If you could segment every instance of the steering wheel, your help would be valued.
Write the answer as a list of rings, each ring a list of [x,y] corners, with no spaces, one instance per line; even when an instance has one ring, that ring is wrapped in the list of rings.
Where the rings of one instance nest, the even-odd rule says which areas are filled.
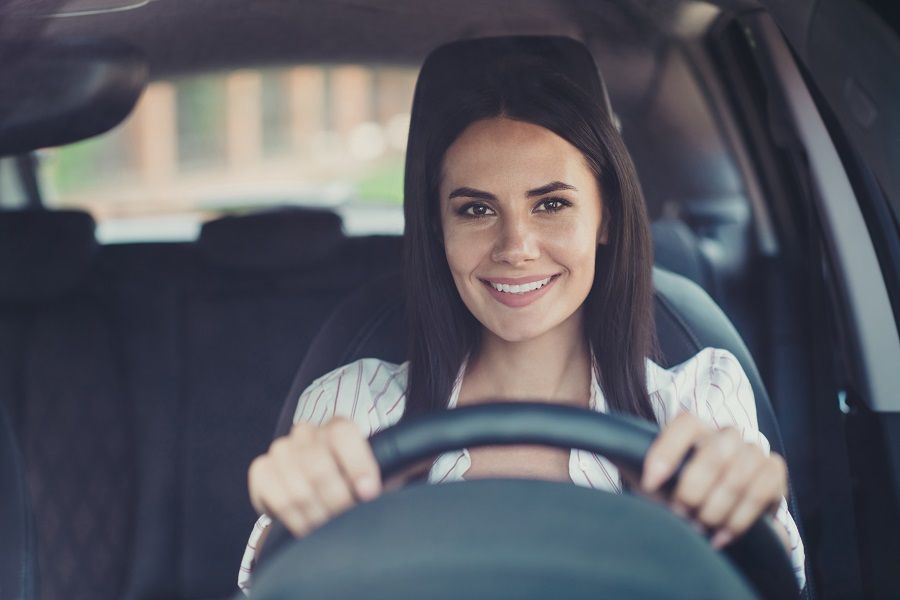
[[[655,597],[708,598],[799,598],[799,592],[788,556],[767,515],[760,518],[745,534],[717,553],[701,535],[661,504],[637,495],[604,493],[564,483],[515,479],[484,479],[440,485],[413,485],[356,506],[279,552],[292,538],[282,524],[274,523],[262,551],[253,584],[253,599],[362,597],[369,598],[538,598]],[[603,454],[621,470],[639,478],[646,453],[659,431],[652,424],[626,416],[531,402],[527,403],[494,403],[431,414],[393,426],[372,436],[370,443],[384,479],[423,459],[452,450],[486,445],[539,444]],[[665,486],[670,492],[685,463]]]

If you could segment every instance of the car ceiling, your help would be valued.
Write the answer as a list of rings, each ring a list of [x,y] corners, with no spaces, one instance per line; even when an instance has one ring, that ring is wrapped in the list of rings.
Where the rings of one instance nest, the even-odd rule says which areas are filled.
[[[82,36],[110,36],[134,44],[149,60],[152,79],[225,68],[309,62],[348,62],[359,61],[418,65],[430,50],[443,42],[468,37],[509,34],[559,34],[583,39],[592,50],[609,82],[614,106],[634,106],[653,85],[665,47],[673,38],[690,37],[719,11],[712,4],[690,0],[519,0],[513,4],[505,0],[457,0],[452,2],[411,0],[88,0],[10,0],[0,10],[0,39]],[[755,0],[719,0],[719,9],[753,8]]]

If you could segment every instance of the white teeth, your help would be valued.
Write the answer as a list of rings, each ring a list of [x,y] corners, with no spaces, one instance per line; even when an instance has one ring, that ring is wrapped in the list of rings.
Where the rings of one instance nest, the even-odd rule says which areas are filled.
[[[545,279],[526,284],[520,285],[497,284],[492,282],[490,283],[496,290],[507,293],[520,294],[536,290],[546,285],[551,281],[552,277],[549,277]]]

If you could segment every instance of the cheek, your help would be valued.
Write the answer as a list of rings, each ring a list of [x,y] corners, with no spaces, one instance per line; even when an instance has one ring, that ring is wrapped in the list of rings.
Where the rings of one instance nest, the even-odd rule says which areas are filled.
[[[449,228],[444,235],[444,248],[449,267],[454,279],[465,277],[479,264],[482,254],[479,236],[468,234],[459,231],[454,228]]]
[[[587,277],[592,280],[597,248],[597,231],[582,220],[574,220],[565,227],[559,228],[549,240],[546,246],[548,250],[557,261],[578,276],[578,278]]]

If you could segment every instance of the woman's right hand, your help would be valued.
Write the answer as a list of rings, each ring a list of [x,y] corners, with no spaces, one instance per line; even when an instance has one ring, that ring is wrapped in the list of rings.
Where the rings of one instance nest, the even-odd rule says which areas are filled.
[[[294,536],[301,537],[361,501],[371,500],[380,494],[382,488],[380,472],[366,438],[352,421],[338,416],[319,427],[303,422],[295,424],[288,435],[275,440],[265,454],[259,456],[251,463],[248,474],[248,485],[251,502],[258,513],[265,513],[283,523]]]

